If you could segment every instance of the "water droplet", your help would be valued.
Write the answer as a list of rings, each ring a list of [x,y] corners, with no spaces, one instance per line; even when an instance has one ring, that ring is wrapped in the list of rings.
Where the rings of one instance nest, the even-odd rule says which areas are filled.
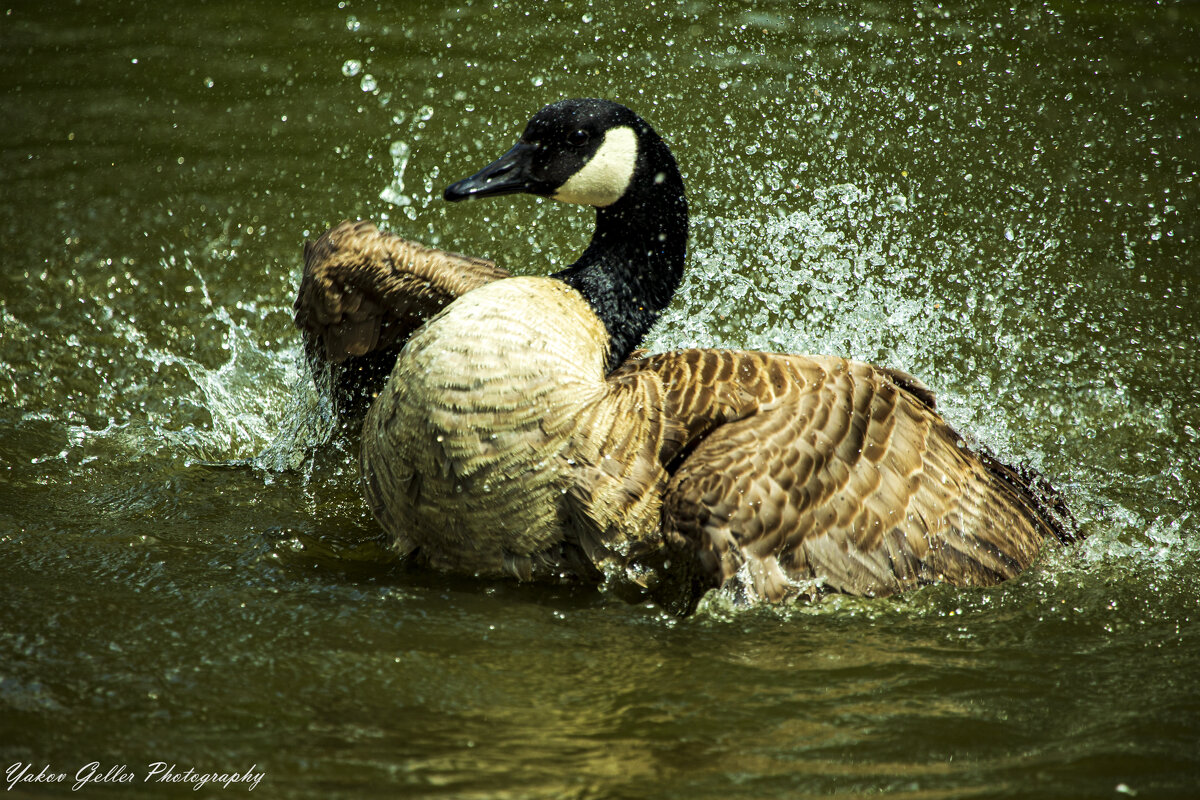
[[[357,75],[361,72],[363,66],[362,62],[356,59],[348,59],[343,64],[341,69],[344,76],[349,77],[353,77]]]
[[[397,206],[409,206],[413,201],[404,194],[404,174],[411,151],[410,147],[405,141],[397,140],[392,142],[389,148],[389,152],[393,160],[393,181],[380,194],[380,199]]]
[[[363,92],[372,92],[376,91],[378,87],[375,78],[369,73],[363,75],[360,81],[360,87]]]
[[[361,23],[353,14],[347,17],[345,25],[347,30],[353,32],[358,32],[361,28]]]

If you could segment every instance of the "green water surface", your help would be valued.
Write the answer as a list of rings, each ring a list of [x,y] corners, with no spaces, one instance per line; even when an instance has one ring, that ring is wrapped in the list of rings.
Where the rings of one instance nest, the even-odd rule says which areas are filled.
[[[15,782],[11,794],[189,797],[195,783],[146,780],[154,761],[196,774],[259,772],[253,796],[520,798],[1104,798],[1200,797],[1200,4],[1137,2],[533,2],[55,2],[0,5],[0,774],[64,773],[64,783]],[[495,259],[519,274],[542,274],[568,264],[587,242],[591,213],[525,197],[448,206],[440,190],[506,151],[536,108],[566,96],[603,96],[631,105],[665,135],[682,166],[694,215],[688,279],[648,346],[716,345],[844,355],[906,369],[929,383],[953,424],[1007,459],[1039,467],[1066,495],[1089,538],[1080,548],[1054,550],[1017,582],[983,591],[933,587],[902,598],[739,610],[716,596],[686,621],[588,591],[468,581],[409,572],[383,558],[357,488],[354,431],[330,433],[302,364],[291,312],[303,242],[344,218],[371,218],[410,238]],[[92,762],[133,777],[72,791],[76,773]],[[210,796],[250,792],[243,782],[202,790]]]

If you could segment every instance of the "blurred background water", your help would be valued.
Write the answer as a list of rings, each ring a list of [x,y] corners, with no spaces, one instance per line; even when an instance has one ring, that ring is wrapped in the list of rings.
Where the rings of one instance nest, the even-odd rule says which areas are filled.
[[[258,793],[278,797],[1196,797],[1200,783],[1200,282],[1196,279],[1200,160],[1200,5],[1192,3],[633,2],[117,2],[12,2],[0,7],[0,676],[0,767],[25,762],[71,774],[91,760],[144,774],[153,760],[203,772],[265,771]],[[494,259],[518,273],[541,274],[567,265],[587,242],[591,214],[527,198],[447,206],[439,192],[506,150],[536,108],[566,96],[603,96],[631,105],[666,137],[685,172],[694,219],[689,278],[649,346],[713,345],[838,354],[907,369],[934,387],[946,416],[973,440],[1043,471],[1064,491],[1090,537],[1079,549],[1053,551],[1021,580],[983,591],[932,588],[901,598],[736,611],[715,598],[685,622],[586,591],[464,581],[407,572],[384,559],[357,491],[354,432],[314,449],[332,428],[304,370],[290,312],[303,242],[343,218],[373,218],[406,237]],[[96,788],[116,797],[189,790],[140,783]]]

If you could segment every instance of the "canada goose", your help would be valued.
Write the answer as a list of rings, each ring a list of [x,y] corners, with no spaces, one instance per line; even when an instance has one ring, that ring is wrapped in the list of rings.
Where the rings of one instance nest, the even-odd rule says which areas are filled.
[[[439,570],[476,575],[609,581],[624,589],[643,587],[669,611],[688,614],[708,589],[730,585],[747,600],[775,601],[830,592],[878,597],[938,581],[966,586],[995,584],[1028,567],[1046,538],[1075,539],[1063,501],[1043,482],[971,450],[936,412],[931,392],[905,373],[839,358],[703,349],[648,355],[632,352],[671,299],[683,274],[689,218],[681,176],[665,143],[643,119],[617,103],[590,99],[560,101],[537,112],[512,150],[478,173],[445,189],[447,201],[524,192],[597,208],[593,241],[576,263],[550,277],[512,277],[489,262],[413,245],[365,223],[342,223],[309,247],[296,312],[313,357],[356,368],[374,353],[396,361],[365,415],[360,464],[367,501],[395,551]]]

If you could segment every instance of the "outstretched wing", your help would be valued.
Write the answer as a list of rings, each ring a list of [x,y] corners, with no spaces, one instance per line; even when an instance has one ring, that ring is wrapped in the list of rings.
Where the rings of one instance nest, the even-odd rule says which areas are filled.
[[[775,602],[792,595],[834,591],[857,595],[885,595],[935,581],[984,586],[1014,576],[1032,561],[1046,535],[1066,535],[1047,507],[1026,477],[972,451],[934,410],[931,393],[908,376],[844,359],[711,350],[689,350],[651,357],[626,368],[654,373],[666,388],[666,414],[687,431],[675,450],[665,449],[661,457],[670,475],[662,506],[663,550],[655,596],[668,607],[686,614],[706,589],[733,581],[750,597]]]
[[[427,247],[381,231],[372,223],[344,221],[305,246],[305,266],[295,305],[295,320],[304,337],[307,355],[315,370],[327,365],[333,370],[335,396],[343,413],[358,410],[385,381],[396,356],[414,330],[458,296],[485,284],[511,275],[489,261]]]

